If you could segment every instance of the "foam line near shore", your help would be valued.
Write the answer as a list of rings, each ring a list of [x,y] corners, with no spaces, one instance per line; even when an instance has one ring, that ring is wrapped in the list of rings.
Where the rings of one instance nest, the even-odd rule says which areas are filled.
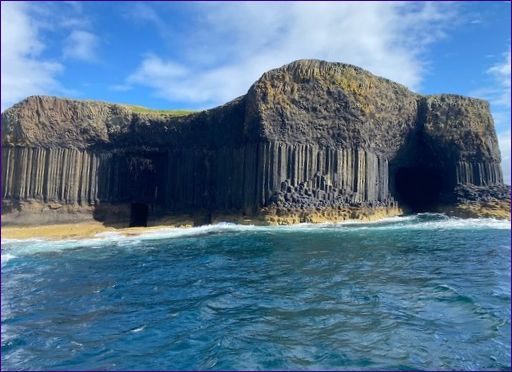
[[[243,225],[228,223],[221,223],[196,227],[179,228],[173,227],[157,227],[146,230],[137,228],[136,232],[126,233],[131,229],[120,229],[120,231],[107,231],[98,233],[91,237],[79,239],[44,239],[40,238],[24,239],[14,239],[2,238],[2,265],[19,256],[84,247],[97,248],[102,248],[113,243],[125,246],[132,246],[144,241],[152,240],[190,238],[212,234],[224,234],[253,232],[268,233],[286,233],[295,232],[321,233],[327,230],[331,232],[335,231],[341,234],[364,230],[369,232],[373,231],[396,230],[434,230],[489,229],[510,230],[510,222],[505,220],[489,219],[467,219],[453,218],[438,214],[421,214],[413,216],[393,217],[371,222],[347,221],[340,223],[304,224],[281,226],[265,226]]]

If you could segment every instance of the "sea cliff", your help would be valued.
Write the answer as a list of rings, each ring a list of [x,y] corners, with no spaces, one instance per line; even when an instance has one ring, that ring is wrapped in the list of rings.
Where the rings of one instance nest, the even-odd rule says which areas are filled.
[[[454,95],[421,96],[398,84],[351,65],[313,60],[301,60],[265,73],[245,95],[214,109],[178,116],[140,111],[126,105],[38,96],[29,97],[2,113],[2,219],[4,225],[32,225],[96,220],[109,224],[140,226],[168,221],[191,220],[193,224],[209,223],[220,219],[253,223],[288,223],[338,221],[348,219],[368,219],[410,212],[446,212],[457,215],[510,218],[510,188],[503,184],[498,143],[488,103],[482,100]]]

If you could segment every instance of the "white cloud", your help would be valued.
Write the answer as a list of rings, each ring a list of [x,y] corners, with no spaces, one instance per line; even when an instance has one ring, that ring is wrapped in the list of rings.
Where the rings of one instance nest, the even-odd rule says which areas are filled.
[[[511,145],[510,141],[511,131],[510,127],[511,103],[511,52],[509,47],[508,51],[503,56],[503,60],[496,63],[485,72],[493,78],[491,85],[480,90],[480,95],[491,102],[492,111],[498,133],[498,137],[502,160],[502,167],[505,183],[511,184],[511,175],[510,171],[511,163]]]
[[[505,183],[511,185],[511,133],[510,129],[500,133],[498,136],[499,145],[501,150],[502,162],[503,175]]]
[[[132,6],[125,8],[125,16],[133,20],[143,23],[151,23],[165,33],[166,31],[166,22],[160,17],[158,13],[154,8],[143,2],[137,2],[132,4]]]
[[[1,107],[2,111],[6,108],[29,95],[40,94],[47,94],[61,89],[56,77],[63,67],[60,63],[42,59],[40,56],[45,47],[40,39],[38,26],[30,17],[28,4],[17,2],[1,2],[1,25],[1,88],[2,96]]]
[[[92,26],[90,20],[83,13],[82,4],[78,2],[63,2],[59,3],[1,2],[1,60],[2,68],[1,73],[2,111],[17,102],[31,95],[53,94],[58,95],[78,95],[77,91],[64,88],[58,81],[59,74],[64,71],[65,66],[62,57],[77,59],[89,62],[97,61],[97,48],[99,44],[98,37],[88,31]],[[60,60],[56,61],[44,56],[45,51],[51,47],[62,46],[63,50]]]
[[[489,78],[485,85],[468,93],[469,95],[488,100],[494,108],[502,110],[503,109],[507,109],[507,116],[509,118],[511,97],[511,52],[509,47],[508,51],[502,55],[500,60],[486,70],[485,75]],[[496,58],[495,56],[491,55],[490,58]]]
[[[123,92],[130,91],[132,88],[133,87],[128,84],[116,84],[108,87],[109,90],[119,92]]]
[[[65,58],[70,58],[89,62],[93,62],[97,60],[98,37],[92,33],[87,31],[79,30],[73,30],[64,42],[63,54]]]
[[[202,107],[220,104],[245,93],[249,87],[263,72],[298,59],[315,58],[356,64],[374,73],[402,83],[414,89],[419,87],[427,67],[421,60],[422,53],[427,45],[439,39],[453,19],[454,4],[424,3],[353,3],[296,2],[292,3],[209,3],[193,4],[194,17],[190,17],[191,27],[197,31],[187,35],[180,34],[180,60],[152,54],[144,56],[141,63],[125,83],[143,85],[152,88],[157,96],[173,101],[181,101]],[[162,31],[162,12],[151,11],[150,5],[144,4],[145,10],[137,20],[152,23],[166,41],[174,35],[172,27]]]
[[[497,88],[491,92],[491,101],[498,105],[502,105],[510,108],[511,96],[511,53],[510,48],[505,56],[503,61],[496,64],[487,70],[487,73],[491,74],[496,80],[497,84]]]

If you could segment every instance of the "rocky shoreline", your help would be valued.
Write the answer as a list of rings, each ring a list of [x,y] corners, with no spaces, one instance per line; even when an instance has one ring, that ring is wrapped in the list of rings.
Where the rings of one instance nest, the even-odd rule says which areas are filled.
[[[352,65],[314,60],[300,60],[267,72],[249,88],[247,94],[217,108],[176,116],[143,110],[135,111],[124,105],[40,96],[30,97],[2,112],[2,225],[37,225],[99,221],[106,225],[145,226],[163,218],[178,219],[185,215],[195,225],[212,223],[217,216],[276,224],[367,219],[406,213],[445,211],[453,215],[510,218],[510,189],[503,184],[499,147],[488,102],[474,98],[445,94],[425,96],[412,92],[405,87]]]
[[[348,207],[346,208],[328,208],[311,210],[295,209],[296,210],[270,208],[263,211],[258,216],[244,216],[239,214],[197,215],[189,215],[169,216],[148,220],[148,227],[127,227],[128,221],[122,218],[105,223],[93,219],[85,212],[73,222],[57,223],[34,223],[35,217],[28,223],[22,217],[23,224],[10,223],[1,227],[3,239],[29,239],[38,238],[56,240],[93,238],[102,233],[114,233],[126,236],[136,235],[168,228],[186,228],[202,226],[207,224],[232,223],[241,225],[272,226],[294,225],[303,223],[318,224],[348,222],[373,222],[392,217],[409,215],[397,207],[388,207],[366,208]],[[500,200],[462,203],[437,208],[434,212],[446,214],[451,217],[470,218],[486,218],[510,220],[510,201]],[[74,212],[66,212],[65,217],[72,216]]]

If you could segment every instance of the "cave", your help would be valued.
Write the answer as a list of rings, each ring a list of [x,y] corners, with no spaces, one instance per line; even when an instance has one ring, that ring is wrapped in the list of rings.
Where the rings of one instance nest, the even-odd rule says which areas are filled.
[[[129,227],[147,227],[148,213],[148,205],[143,203],[132,203],[131,206],[130,223]]]
[[[438,204],[442,187],[442,176],[439,171],[431,168],[418,166],[419,167],[402,167],[397,170],[395,176],[395,188],[397,199],[402,206],[414,213],[418,213],[432,211],[434,207]]]

